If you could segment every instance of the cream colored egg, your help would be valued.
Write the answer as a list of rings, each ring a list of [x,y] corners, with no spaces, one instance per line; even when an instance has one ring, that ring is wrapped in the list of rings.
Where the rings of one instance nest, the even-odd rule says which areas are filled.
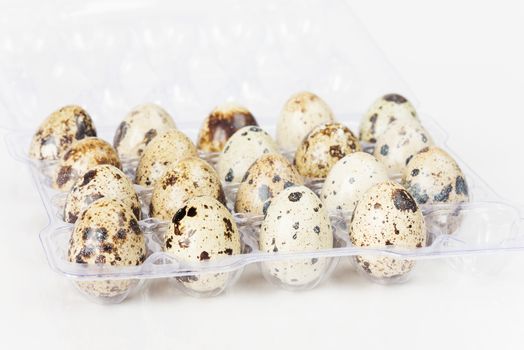
[[[272,198],[260,230],[259,247],[262,252],[271,253],[281,253],[308,252],[333,248],[333,232],[328,215],[319,198],[308,188],[304,186],[293,186],[284,190]],[[330,258],[309,258],[307,259],[298,259],[266,262],[262,264],[265,274],[276,279],[285,285],[296,286],[304,286],[310,284],[316,284],[324,275],[329,267]]]
[[[346,156],[334,165],[325,180],[320,197],[329,212],[333,212],[340,211],[348,213],[352,212],[360,199],[365,192],[375,184],[388,180],[388,175],[385,166],[373,156],[364,152],[355,152]]]
[[[416,202],[406,189],[392,181],[385,181],[370,188],[362,197],[356,206],[353,216],[348,224],[351,242],[354,246],[372,248],[397,248],[412,249],[424,247],[426,243],[426,228],[423,216]],[[414,265],[413,261],[389,257],[357,256],[355,260],[358,268],[372,279],[385,281],[399,279],[411,271]]]
[[[59,159],[67,150],[73,142],[89,137],[97,136],[93,121],[90,116],[82,107],[74,105],[70,105],[61,108],[47,117],[37,130],[32,139],[29,154],[31,158],[39,160],[52,160]]]
[[[334,117],[330,107],[318,96],[310,92],[299,92],[291,97],[287,100],[279,117],[277,124],[276,137],[278,145],[285,150],[294,152],[313,128],[320,124],[334,122]]]
[[[348,154],[361,150],[359,142],[349,128],[339,123],[322,124],[314,128],[307,136],[296,151],[295,158],[295,165],[300,174],[306,177],[317,178],[325,178],[334,164]]]
[[[244,127],[250,125],[258,125],[257,121],[248,109],[237,104],[230,103],[226,103],[215,108],[204,121],[199,133],[197,144],[197,149],[208,152],[220,152],[224,147],[226,142],[235,132]]]
[[[195,264],[201,262],[214,262],[231,255],[240,254],[241,250],[240,235],[236,224],[231,214],[226,207],[214,198],[207,196],[189,198],[180,209],[176,212],[164,237],[164,250],[182,263]],[[198,275],[179,277],[178,281],[186,288],[192,291],[204,293],[219,292],[225,288],[231,277],[229,273],[208,273]]]
[[[72,188],[78,177],[82,175],[89,169],[102,164],[109,164],[121,169],[121,164],[116,152],[110,144],[101,139],[93,137],[89,137],[73,143],[69,149],[64,153],[60,159],[53,178],[52,187],[62,191],[68,191]]]
[[[268,153],[274,153],[278,151],[278,147],[275,142],[269,134],[257,126],[246,126],[235,133],[227,142],[222,152],[219,157],[217,165],[217,170],[221,180],[229,184],[235,184],[240,183],[249,167],[261,156]]]
[[[409,161],[414,155],[424,148],[433,145],[433,141],[427,130],[417,122],[404,122],[398,121],[391,124],[389,128],[381,135],[377,141],[373,155],[386,166],[389,175],[393,176],[401,174]]]
[[[238,189],[235,205],[235,211],[239,213],[245,213],[255,215],[263,215],[264,211],[268,204],[267,201],[285,189],[291,186],[303,184],[303,179],[294,166],[283,156],[277,153],[270,153],[263,156],[253,163],[246,173]]]
[[[387,94],[376,100],[363,117],[360,126],[360,137],[361,141],[374,143],[389,126],[389,125],[395,121],[410,121],[419,120],[415,109],[411,102],[402,96],[397,94]]]
[[[171,129],[157,136],[147,145],[139,162],[136,172],[135,182],[140,185],[147,186],[153,186],[159,178],[163,175],[167,168],[181,160],[188,157],[193,157],[197,156],[197,152],[196,148],[190,139],[185,134],[180,131],[175,129]]]
[[[161,107],[155,104],[147,103],[135,107],[128,113],[120,124],[114,136],[113,144],[119,155],[122,159],[135,158],[139,158],[142,154],[145,148],[153,138],[162,133],[171,129],[177,128],[171,116]]]
[[[88,207],[93,202],[101,198],[112,198],[120,200],[130,208],[137,219],[141,220],[141,206],[136,192],[131,181],[125,175],[121,170],[111,165],[105,164],[96,166],[90,169],[78,178],[67,197],[64,209],[64,221],[71,223],[75,223],[80,213]]]
[[[76,223],[69,243],[68,258],[70,262],[87,265],[136,266],[143,263],[146,257],[146,246],[144,236],[133,213],[129,207],[121,201],[111,198],[103,198],[94,202],[81,214]],[[135,282],[131,280],[105,280],[101,281],[87,281],[77,282],[78,287],[87,294],[95,297],[110,298],[127,293]]]
[[[214,169],[205,161],[196,157],[189,157],[178,162],[171,167],[167,169],[163,176],[157,181],[154,187],[150,207],[150,216],[169,221],[173,218],[174,214],[182,207],[185,201],[192,197],[201,196],[210,196],[218,200],[222,203],[225,203],[224,193],[218,176]]]

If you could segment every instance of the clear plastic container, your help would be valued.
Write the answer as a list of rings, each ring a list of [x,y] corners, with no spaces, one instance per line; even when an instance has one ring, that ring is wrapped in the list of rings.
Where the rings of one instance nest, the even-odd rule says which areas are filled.
[[[214,106],[225,101],[235,101],[248,107],[265,130],[272,133],[282,105],[291,94],[303,90],[313,91],[327,101],[338,119],[357,132],[360,118],[371,103],[384,93],[395,92],[405,95],[417,106],[416,99],[386,60],[343,1],[197,1],[178,6],[167,1],[126,1],[111,0],[72,4],[68,1],[14,8],[0,14],[0,104],[1,126],[10,130],[6,140],[11,154],[28,165],[48,215],[49,225],[40,232],[40,238],[51,268],[72,280],[83,294],[98,302],[120,302],[150,279],[166,278],[173,287],[195,296],[214,296],[231,287],[248,264],[259,263],[261,272],[270,283],[291,290],[314,288],[331,273],[339,259],[351,259],[362,276],[379,283],[399,283],[408,279],[418,260],[439,258],[457,268],[475,272],[493,272],[505,265],[510,254],[499,254],[498,260],[486,260],[487,254],[524,250],[524,222],[519,211],[503,200],[446,146],[447,135],[434,120],[424,114],[420,118],[437,144],[455,157],[467,177],[471,202],[458,207],[460,218],[456,219],[457,208],[443,205],[423,207],[430,245],[416,250],[359,248],[351,246],[346,221],[349,214],[335,213],[331,216],[334,239],[333,248],[314,252],[284,253],[261,253],[256,239],[262,218],[234,214],[241,233],[242,253],[219,261],[183,264],[161,250],[161,241],[167,224],[146,216],[151,190],[137,186],[145,216],[140,225],[146,237],[148,253],[143,265],[126,267],[88,266],[67,262],[67,247],[73,226],[61,220],[65,196],[48,186],[54,163],[31,161],[27,155],[32,134],[43,118],[60,106],[75,103],[84,106],[94,119],[100,137],[110,142],[121,119],[135,105],[146,102],[159,103],[174,117],[178,127],[194,140],[201,122]],[[405,274],[379,279],[366,272],[362,260],[375,260],[405,264]],[[302,264],[316,265],[315,273],[302,280],[292,276],[275,274],[275,268]],[[234,185],[224,187],[230,209],[236,192]],[[136,160],[125,161],[124,170],[132,177]],[[323,181],[308,178],[307,185],[318,191]],[[190,286],[189,282],[197,279],[203,282],[201,287]],[[217,154],[201,154],[212,163]],[[450,220],[459,220],[460,225],[450,224]]]

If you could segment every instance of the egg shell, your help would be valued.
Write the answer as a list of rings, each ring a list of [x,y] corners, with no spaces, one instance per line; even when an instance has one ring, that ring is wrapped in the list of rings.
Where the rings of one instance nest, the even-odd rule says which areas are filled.
[[[360,126],[360,133],[359,137],[361,141],[373,143],[386,131],[390,124],[396,121],[408,121],[419,120],[414,106],[406,98],[398,94],[387,94],[376,100],[362,118]]]
[[[307,177],[316,178],[325,178],[333,165],[348,154],[362,150],[358,140],[349,128],[339,123],[328,123],[319,125],[312,130],[300,145],[295,154],[295,165],[300,174]]]
[[[318,96],[310,92],[299,92],[291,97],[287,100],[279,117],[277,124],[276,137],[278,145],[285,150],[294,152],[313,128],[320,124],[334,122],[334,117],[330,107]]]
[[[92,119],[82,107],[74,105],[70,105],[61,108],[47,117],[39,127],[32,139],[29,152],[31,158],[39,160],[53,160],[58,159],[63,155],[73,142],[92,136],[97,135]]]
[[[348,213],[353,211],[357,203],[365,192],[374,185],[388,180],[388,175],[385,166],[373,156],[364,152],[356,152],[348,155],[343,158],[332,167],[323,185],[320,197],[325,205],[328,212],[333,212],[340,211]]]
[[[164,250],[174,256],[178,261],[191,264],[208,261],[216,261],[228,256],[241,253],[240,235],[235,221],[226,207],[214,198],[207,196],[189,198],[172,218],[170,226],[164,236]],[[179,282],[188,289],[198,292],[207,292],[224,289],[229,279],[229,273],[208,273],[177,278]]]
[[[258,125],[257,121],[248,109],[242,106],[235,104],[228,103],[216,107],[204,121],[199,133],[197,144],[197,149],[208,152],[220,152],[224,147],[228,139],[238,130],[249,125]]]
[[[109,164],[121,169],[121,164],[116,152],[110,144],[101,139],[93,137],[89,137],[73,143],[69,149],[64,153],[60,160],[55,172],[52,183],[53,188],[63,191],[69,191],[75,183],[78,177],[85,173],[89,169],[102,164]]]
[[[379,248],[390,247],[411,249],[424,247],[426,243],[426,228],[423,216],[416,202],[406,189],[397,183],[388,180],[373,186],[364,194],[356,206],[353,216],[348,224],[351,242],[354,246],[361,247]],[[389,279],[401,277],[409,272],[415,264],[411,261],[387,257],[360,256],[355,258],[358,268],[370,277],[377,279]]]
[[[91,168],[81,176],[77,180],[67,197],[64,209],[64,221],[71,223],[75,223],[80,213],[88,207],[93,202],[101,198],[110,198],[119,199],[131,209],[137,220],[141,220],[141,205],[132,183],[121,170],[111,165],[105,164]]]
[[[239,213],[245,213],[255,215],[263,215],[264,211],[268,204],[267,200],[275,196],[287,187],[303,184],[303,179],[296,169],[283,155],[276,153],[270,153],[263,156],[253,163],[246,173],[238,189],[235,204],[235,211]]]
[[[259,247],[262,252],[271,253],[282,253],[315,251],[333,248],[333,232],[328,215],[319,198],[308,188],[304,186],[293,186],[284,190],[272,198],[265,217],[262,223],[259,235]],[[262,264],[267,273],[287,285],[305,285],[320,280],[328,267],[330,259],[322,258],[309,258],[307,259],[298,259],[266,262]]]
[[[221,180],[226,183],[235,184],[240,183],[248,168],[261,156],[265,154],[278,152],[278,147],[275,142],[269,134],[257,126],[246,126],[236,132],[230,137],[218,159],[217,166],[217,171]]]
[[[146,248],[144,236],[133,213],[125,203],[112,198],[103,198],[94,202],[81,214],[74,227],[69,243],[68,260],[74,263],[91,265],[134,266],[142,264],[146,257]],[[77,284],[87,294],[98,297],[113,297],[127,292],[134,281],[130,280],[110,280],[106,281],[82,281]]]
[[[114,147],[122,159],[133,158],[139,158],[142,154],[145,148],[150,141],[159,134],[171,129],[177,128],[171,116],[161,107],[155,104],[147,103],[135,107],[128,113],[120,124],[116,131],[113,142]]]
[[[404,122],[398,121],[391,124],[390,126],[378,139],[374,150],[373,155],[386,166],[389,175],[392,176],[400,175],[407,164],[412,157],[421,150],[429,146],[433,145],[433,141],[427,130],[417,122]]]
[[[449,234],[453,233],[460,225],[462,218],[460,211],[460,204],[465,203],[469,201],[469,192],[466,177],[457,163],[448,153],[437,147],[432,146],[424,149],[414,156],[409,162],[403,173],[402,183],[415,199],[419,205],[426,205],[430,204],[439,205],[449,205],[450,214],[432,215],[427,224],[432,228],[431,232],[437,232]]]
[[[198,196],[210,196],[225,204],[225,198],[220,181],[216,172],[207,162],[199,158],[193,157],[189,157],[180,161],[168,169],[160,179],[156,183],[153,190],[150,207],[150,216],[158,218],[162,220],[171,220],[173,216],[184,204],[187,199]]]
[[[167,168],[181,160],[188,157],[194,157],[198,156],[196,148],[192,142],[185,134],[180,131],[175,129],[171,129],[157,136],[147,145],[139,162],[136,172],[135,183],[145,186],[153,186],[158,179],[163,175]]]

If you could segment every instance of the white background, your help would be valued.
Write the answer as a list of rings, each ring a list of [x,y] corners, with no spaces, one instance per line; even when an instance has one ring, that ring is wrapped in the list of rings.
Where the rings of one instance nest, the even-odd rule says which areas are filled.
[[[0,149],[1,169],[0,173],[1,215],[0,252],[0,348],[96,349],[129,346],[133,348],[242,348],[265,349],[281,347],[300,348],[436,348],[518,349],[523,347],[524,309],[524,257],[516,254],[507,269],[495,276],[479,276],[453,271],[440,261],[428,262],[417,271],[409,283],[395,287],[370,284],[353,273],[346,262],[340,265],[331,279],[311,292],[293,293],[277,290],[265,283],[254,268],[249,268],[236,286],[226,295],[210,299],[194,299],[175,292],[168,294],[161,288],[150,288],[148,293],[138,295],[120,305],[102,306],[86,302],[67,281],[49,269],[37,237],[37,231],[46,224],[45,214],[24,165],[10,159],[4,147]],[[524,128],[524,4],[516,0],[482,1],[359,1],[351,1],[353,9],[419,99],[422,110],[432,115],[450,133],[449,145],[502,196],[520,205],[524,205],[524,148],[522,144]]]

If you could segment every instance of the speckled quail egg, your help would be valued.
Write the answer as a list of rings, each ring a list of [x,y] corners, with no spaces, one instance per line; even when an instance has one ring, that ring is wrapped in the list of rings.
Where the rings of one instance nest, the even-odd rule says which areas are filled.
[[[88,113],[80,106],[71,105],[63,107],[49,115],[40,126],[32,138],[29,154],[31,158],[39,160],[51,160],[58,159],[63,155],[73,142],[92,136],[96,136],[96,131],[92,120]]]
[[[373,155],[386,166],[389,176],[400,175],[409,161],[414,155],[424,148],[433,145],[433,141],[429,133],[417,122],[404,122],[398,121],[391,124],[389,128],[378,138]]]
[[[346,156],[334,165],[325,180],[320,197],[329,212],[341,211],[346,213],[353,211],[357,203],[365,192],[375,184],[388,180],[388,175],[385,166],[373,156],[364,152],[355,152]]]
[[[67,197],[64,209],[64,221],[71,223],[75,223],[80,213],[88,207],[93,202],[103,197],[118,199],[128,206],[134,214],[138,221],[141,219],[141,206],[136,192],[131,181],[125,175],[121,170],[111,165],[105,164],[91,168],[77,179],[73,187]]]
[[[176,211],[183,206],[184,201],[192,197],[207,195],[219,200],[220,202],[225,203],[224,195],[220,181],[216,172],[206,161],[196,157],[189,157],[178,162],[174,165],[166,170],[164,174],[156,183],[153,190],[150,207],[150,216],[165,220],[171,220]]]
[[[144,236],[132,211],[126,204],[113,198],[106,197],[93,202],[80,216],[75,225],[69,242],[68,261],[80,264],[121,266],[138,265],[142,264],[146,257],[146,246]],[[133,284],[132,280],[102,280],[100,281],[88,281],[76,282],[80,289],[90,296],[109,298],[127,293]]]
[[[376,100],[363,117],[360,126],[360,140],[362,141],[374,143],[382,134],[388,128],[390,124],[397,120],[402,121],[408,121],[419,120],[414,106],[407,99],[400,95],[396,94],[387,94]]]
[[[424,247],[426,243],[426,229],[423,215],[416,202],[406,189],[397,183],[388,180],[373,186],[365,193],[357,204],[352,217],[348,226],[351,241],[353,245],[358,247],[381,248],[388,247],[412,249]],[[399,281],[414,267],[414,262],[409,260],[388,257],[356,256],[355,261],[358,268],[370,278],[379,281]]]
[[[171,116],[161,107],[155,104],[149,103],[137,106],[128,113],[117,129],[114,137],[113,144],[118,153],[121,158],[138,158],[142,155],[143,151],[149,142],[156,136],[170,129],[177,128]]]
[[[307,177],[318,178],[325,178],[333,165],[342,158],[350,153],[360,151],[360,145],[358,140],[354,135],[349,128],[339,123],[326,123],[318,126],[313,129],[303,141],[297,150],[295,156],[295,165],[300,174]]]
[[[240,183],[244,175],[250,166],[262,155],[268,153],[273,153],[278,151],[278,147],[275,142],[269,134],[257,126],[246,126],[235,133],[227,142],[222,152],[219,157],[217,165],[217,170],[221,180],[227,183],[235,184]]]
[[[246,173],[238,189],[235,205],[235,211],[239,213],[246,213],[256,215],[263,215],[265,208],[270,204],[266,201],[273,197],[286,188],[295,185],[299,185],[303,184],[303,179],[294,166],[283,156],[277,153],[270,153],[263,156],[253,163]]]
[[[109,164],[121,169],[121,164],[116,152],[110,144],[103,140],[95,137],[89,137],[73,143],[69,149],[61,157],[52,182],[52,187],[62,191],[69,191],[73,186],[78,177],[94,166],[104,164]]]
[[[153,186],[158,179],[162,176],[168,167],[185,158],[190,157],[197,156],[197,151],[193,143],[185,134],[180,131],[175,129],[171,129],[157,136],[147,145],[139,162],[136,172],[135,183],[145,186]]]
[[[284,106],[277,123],[276,137],[278,145],[283,149],[289,151],[295,151],[299,146],[310,131],[319,124],[334,122],[334,117],[330,107],[318,96],[310,92],[299,92],[288,99]]]
[[[216,107],[204,121],[199,133],[197,144],[197,149],[208,152],[220,152],[224,147],[228,139],[238,130],[249,125],[258,125],[257,121],[248,109],[242,106],[235,104],[228,103]]]
[[[269,253],[282,253],[315,251],[333,248],[333,234],[330,220],[319,198],[308,188],[304,186],[293,186],[284,190],[272,198],[260,230],[259,239],[259,246],[261,251]],[[330,264],[331,258],[309,258],[307,259],[298,259],[266,262],[261,265],[266,277],[273,278],[285,286],[312,286],[320,281]]]
[[[432,146],[424,149],[414,156],[409,162],[403,173],[402,183],[415,199],[419,205],[436,204],[442,204],[451,205],[450,210],[450,214],[432,215],[428,222],[434,230],[435,225],[440,229],[439,232],[446,233],[451,233],[456,230],[461,220],[459,204],[469,201],[468,185],[464,174],[454,159],[445,151],[437,147]]]
[[[191,198],[185,201],[184,206],[179,209],[172,218],[171,223],[164,236],[164,250],[172,255],[180,262],[192,264],[207,261],[217,261],[222,258],[241,253],[240,235],[236,224],[231,214],[224,205],[212,197],[205,196]],[[205,274],[182,277],[178,278],[179,282],[188,289],[197,292],[204,292],[221,291],[226,287],[231,273],[207,273]]]

